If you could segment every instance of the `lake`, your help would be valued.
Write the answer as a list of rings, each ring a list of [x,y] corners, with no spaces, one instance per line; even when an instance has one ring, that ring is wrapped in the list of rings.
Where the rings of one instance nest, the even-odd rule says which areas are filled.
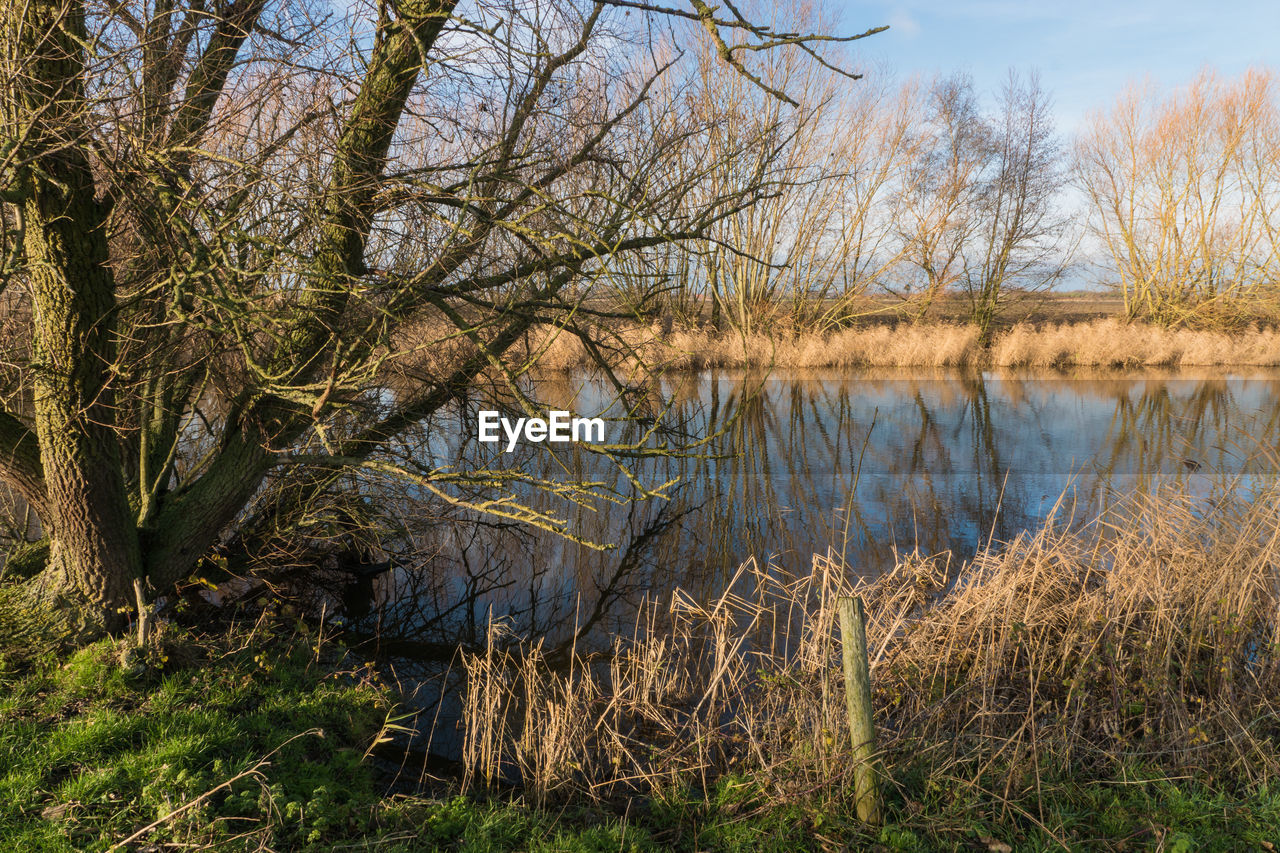
[[[1280,372],[998,373],[898,370],[783,373],[766,376],[713,372],[665,376],[658,391],[669,403],[660,440],[680,446],[677,453],[625,462],[634,481],[667,495],[639,502],[588,499],[578,504],[518,481],[527,477],[555,484],[578,478],[625,497],[638,489],[617,462],[581,445],[523,445],[511,454],[475,440],[475,412],[460,410],[429,426],[424,436],[431,467],[455,464],[459,458],[512,472],[511,492],[527,507],[566,520],[586,544],[528,526],[438,507],[412,488],[404,492],[405,539],[399,568],[381,578],[369,595],[376,606],[364,624],[377,623],[390,649],[408,650],[481,643],[490,618],[503,619],[514,635],[607,648],[615,631],[627,631],[639,601],[681,587],[695,597],[718,594],[741,563],[752,557],[791,573],[804,571],[815,554],[835,550],[855,573],[880,573],[904,553],[949,554],[955,572],[986,542],[1000,543],[1039,526],[1061,498],[1068,502],[1059,515],[1083,522],[1132,491],[1172,484],[1208,495],[1228,481],[1248,483],[1276,474],[1280,439]],[[588,415],[618,413],[611,387],[598,378],[555,374],[532,380],[530,389],[542,403]],[[611,441],[643,439],[638,429],[613,422]],[[462,486],[475,496],[493,495],[492,488]]]

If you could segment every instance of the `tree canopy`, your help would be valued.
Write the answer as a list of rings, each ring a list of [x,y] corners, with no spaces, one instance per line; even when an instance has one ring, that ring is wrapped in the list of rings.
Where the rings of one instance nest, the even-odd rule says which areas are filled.
[[[34,592],[69,600],[108,628],[134,600],[136,581],[160,592],[188,576],[209,550],[270,517],[305,514],[304,490],[349,471],[389,469],[448,501],[519,520],[556,524],[511,500],[503,490],[527,474],[397,458],[397,443],[441,411],[479,393],[515,409],[534,407],[511,348],[541,326],[580,337],[594,353],[610,345],[591,322],[625,309],[589,299],[590,285],[630,253],[706,236],[715,223],[768,197],[786,179],[762,153],[782,144],[787,130],[774,111],[726,144],[707,145],[723,115],[694,96],[701,82],[681,60],[691,48],[714,54],[721,67],[783,102],[791,99],[757,70],[758,57],[784,47],[830,68],[821,48],[837,38],[759,22],[733,5],[670,7],[644,2],[402,0],[344,7],[299,0],[4,1],[0,109],[0,196],[3,200],[0,476],[38,518],[41,544],[22,553]],[[724,163],[756,163],[726,182]],[[591,490],[592,484],[548,484],[549,488]]]

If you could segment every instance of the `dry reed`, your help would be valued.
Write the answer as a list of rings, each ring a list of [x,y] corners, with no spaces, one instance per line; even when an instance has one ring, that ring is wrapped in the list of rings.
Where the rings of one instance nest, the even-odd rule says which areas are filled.
[[[1233,333],[1190,329],[1170,329],[1138,323],[1126,324],[1113,318],[1085,323],[1050,325],[1039,329],[1019,324],[994,339],[989,360],[998,367],[1022,367],[1098,366],[1103,367],[1167,366],[1171,367],[1228,365],[1269,367],[1280,365],[1280,331],[1257,327]]]
[[[873,687],[884,762],[890,780],[922,772],[946,784],[976,785],[991,777],[1001,779],[1000,799],[1015,804],[1055,778],[1108,778],[1134,763],[1170,776],[1209,769],[1220,778],[1249,782],[1280,770],[1276,747],[1280,724],[1273,701],[1280,691],[1280,490],[1257,494],[1225,493],[1211,500],[1178,493],[1135,497],[1083,527],[1053,518],[1037,531],[981,553],[956,575],[945,557],[906,556],[882,578],[860,579],[832,556],[816,556],[810,572],[791,578],[774,566],[745,563],[719,599],[700,604],[681,591],[642,607],[634,631],[603,655],[570,654],[568,667],[549,668],[537,645],[520,652],[490,650],[468,657],[463,751],[470,783],[515,779],[540,801],[561,792],[599,796],[694,783],[708,786],[726,773],[749,774],[774,796],[843,795],[851,774],[834,617],[838,595],[856,593],[866,600]]]
[[[989,347],[982,347],[977,327],[944,323],[905,324],[856,327],[830,332],[747,336],[697,329],[670,329],[638,325],[595,331],[601,342],[596,351],[613,367],[625,373],[729,368],[754,369],[778,368],[791,369],[886,367],[920,367],[939,368],[969,366],[1050,368],[1095,367],[1280,366],[1280,330],[1257,327],[1231,332],[1166,328],[1105,318],[1087,322],[1037,326],[1019,324],[996,334]],[[595,363],[579,336],[545,325],[534,331],[507,355],[508,362],[520,366],[536,359],[539,369],[570,370],[592,367]],[[439,374],[442,363],[457,358],[466,346],[455,338],[444,344],[405,346],[396,362],[405,377]]]
[[[912,366],[951,367],[976,363],[982,356],[977,329],[960,325],[936,324],[913,326],[852,328],[828,334],[744,335],[697,330],[671,330],[637,326],[612,333],[617,346],[617,365],[627,369],[644,368],[661,371],[715,368],[808,368],[878,366]],[[532,349],[543,353],[538,366],[547,369],[574,369],[591,365],[588,355],[579,338],[542,329]]]

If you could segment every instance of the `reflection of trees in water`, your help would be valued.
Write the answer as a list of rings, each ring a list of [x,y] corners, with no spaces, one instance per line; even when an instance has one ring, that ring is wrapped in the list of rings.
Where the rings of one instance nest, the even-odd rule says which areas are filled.
[[[1163,475],[1182,481],[1190,474],[1205,469],[1216,471],[1249,469],[1249,463],[1265,455],[1264,437],[1275,435],[1279,413],[1275,407],[1258,411],[1256,417],[1242,421],[1240,405],[1230,383],[1224,380],[1205,380],[1190,385],[1187,393],[1180,394],[1169,383],[1148,384],[1116,394],[1116,406],[1107,437],[1107,452],[1096,459],[1095,466],[1107,478],[1122,473],[1140,477],[1140,485],[1148,485],[1152,476]]]
[[[811,376],[793,379],[706,375],[677,389],[670,419],[692,435],[717,435],[693,455],[646,459],[633,467],[650,484],[680,478],[668,501],[571,507],[573,521],[586,539],[618,546],[601,552],[536,531],[453,517],[420,528],[403,567],[386,586],[395,600],[381,617],[417,640],[478,642],[490,616],[510,618],[518,632],[564,642],[624,629],[641,598],[680,586],[696,596],[718,593],[741,562],[752,555],[797,569],[830,546],[842,549],[854,570],[875,572],[905,549],[967,557],[990,536],[1003,541],[1036,524],[1075,473],[1078,505],[1096,509],[1113,480],[1138,488],[1258,462],[1258,447],[1275,447],[1280,430],[1280,402],[1274,381],[1248,384],[1229,380],[985,378],[978,373],[914,379]],[[570,446],[552,453],[523,447],[512,461],[540,477],[572,476],[599,480],[625,493],[627,486],[616,468],[585,448]],[[568,378],[541,390],[582,412],[604,398]],[[492,452],[464,440],[452,453]],[[412,496],[406,496],[405,516],[413,516]]]
[[[899,552],[917,550],[934,553],[950,550],[970,551],[981,535],[1003,536],[1003,531],[1022,522],[1017,499],[999,513],[1007,473],[994,420],[1000,415],[980,374],[926,381],[906,380],[880,384],[887,399],[876,411],[878,435],[871,436],[868,457],[863,461],[864,478],[850,501],[861,536],[851,537],[845,552],[848,563],[873,573],[891,564]],[[857,410],[866,385],[846,380],[833,387],[843,406]]]

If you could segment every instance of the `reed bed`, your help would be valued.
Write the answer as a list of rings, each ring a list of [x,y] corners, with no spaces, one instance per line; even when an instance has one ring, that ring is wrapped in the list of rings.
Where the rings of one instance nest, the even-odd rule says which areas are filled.
[[[978,363],[982,356],[978,331],[973,327],[945,324],[857,327],[828,334],[809,333],[769,335],[760,334],[744,335],[711,331],[638,326],[612,332],[614,365],[626,369],[645,369],[662,371],[716,368],[810,368],[884,366],[952,367]],[[521,354],[540,352],[539,366],[546,369],[576,369],[593,364],[580,338],[544,328]]]
[[[977,327],[962,324],[932,323],[853,327],[828,333],[790,332],[773,335],[742,335],[705,330],[638,325],[598,331],[603,343],[597,350],[613,367],[628,371],[663,371],[717,368],[760,368],[959,367],[964,366],[1062,368],[1075,366],[1090,367],[1280,366],[1280,331],[1256,326],[1232,332],[1169,328],[1104,318],[1087,322],[1039,325],[1019,324],[995,334],[989,346],[983,346]],[[594,358],[578,336],[554,328],[543,327],[533,332],[508,357],[516,365],[536,358],[540,369],[570,370],[594,366]]]
[[[1004,367],[1050,367],[1073,366],[1125,367],[1152,366],[1280,366],[1280,331],[1255,326],[1236,332],[1187,329],[1170,329],[1139,323],[1126,324],[1114,318],[1085,323],[1050,325],[1039,328],[1018,324],[994,339],[990,354],[991,364]]]
[[[1083,526],[1058,516],[1012,542],[991,546],[956,572],[946,556],[908,555],[882,578],[861,578],[832,555],[814,556],[810,571],[792,577],[776,567],[747,562],[715,601],[700,603],[679,589],[642,607],[633,630],[605,653],[572,652],[566,665],[549,666],[539,644],[511,644],[501,623],[493,623],[487,650],[467,656],[463,740],[467,784],[519,784],[539,802],[568,795],[602,797],[694,785],[708,788],[727,776],[748,776],[773,798],[848,797],[851,767],[840,671],[836,603],[839,595],[858,594],[866,601],[872,679],[882,759],[890,785],[924,778],[932,785],[978,786],[1015,811],[1034,811],[1033,800],[1057,780],[1115,779],[1137,768],[1159,777],[1210,776],[1223,785],[1247,785],[1279,772],[1277,698],[1280,688],[1280,491],[1269,488],[1247,494],[1235,489],[1206,499],[1177,491],[1131,498]]]

